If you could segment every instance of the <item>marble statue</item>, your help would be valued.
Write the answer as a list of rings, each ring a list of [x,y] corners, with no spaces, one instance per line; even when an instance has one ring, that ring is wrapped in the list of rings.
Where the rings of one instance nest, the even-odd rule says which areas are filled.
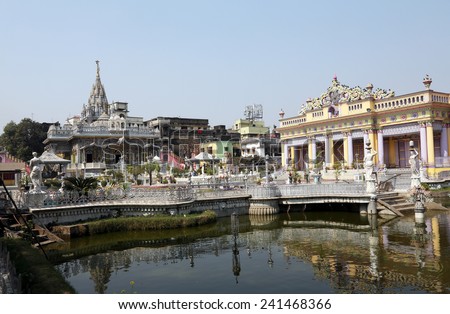
[[[33,191],[41,191],[42,177],[42,173],[40,165],[42,164],[42,163],[36,152],[32,152],[33,158],[29,161],[29,165],[31,170],[30,176],[33,186]]]
[[[367,149],[367,152],[364,158],[364,165],[366,180],[371,179],[373,175],[374,169],[374,164],[373,160],[374,156],[378,153],[376,151],[370,148],[370,146],[369,146],[365,149]]]
[[[414,148],[413,147],[410,151],[409,164],[410,164],[411,172],[412,175],[419,175],[418,162],[418,155],[419,155],[416,149]]]
[[[37,192],[41,192],[41,170],[39,166],[34,166],[31,171],[30,176],[33,186],[33,187],[32,191]]]

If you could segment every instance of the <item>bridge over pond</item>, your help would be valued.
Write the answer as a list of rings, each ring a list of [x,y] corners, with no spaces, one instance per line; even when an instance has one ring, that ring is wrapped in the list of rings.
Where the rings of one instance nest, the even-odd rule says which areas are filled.
[[[70,192],[48,191],[38,194],[16,194],[19,204],[29,208],[30,212],[43,224],[66,224],[78,221],[96,219],[121,215],[126,216],[153,215],[159,213],[184,214],[212,209],[220,216],[228,216],[234,212],[241,214],[269,215],[278,213],[284,209],[289,210],[291,205],[326,204],[352,204],[352,208],[356,208],[362,212],[367,212],[370,204],[376,200],[376,195],[367,192],[365,183],[359,182],[325,182],[321,184],[286,184],[246,185],[244,181],[241,185],[236,185],[232,187],[211,185],[201,186],[182,185],[178,184],[162,187],[133,187],[127,191],[120,188],[93,191],[81,196],[77,193]]]

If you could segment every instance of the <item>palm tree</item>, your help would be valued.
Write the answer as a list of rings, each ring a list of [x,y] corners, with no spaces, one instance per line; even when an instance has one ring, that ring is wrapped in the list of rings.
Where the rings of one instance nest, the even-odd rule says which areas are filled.
[[[98,179],[93,177],[83,178],[69,177],[64,179],[64,187],[66,190],[73,191],[78,191],[80,195],[84,195],[86,196],[88,195],[88,191],[97,189],[98,185]]]

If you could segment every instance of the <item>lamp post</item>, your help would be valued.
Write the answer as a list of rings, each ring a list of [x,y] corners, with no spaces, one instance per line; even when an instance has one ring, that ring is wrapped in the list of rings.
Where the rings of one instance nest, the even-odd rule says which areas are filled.
[[[247,170],[246,168],[246,173],[245,173],[243,178],[245,187],[246,194],[248,191],[247,181],[248,179]]]
[[[121,167],[122,173],[124,177],[124,183],[127,183],[127,175],[126,164],[125,157],[126,159],[125,148],[125,126],[123,129],[123,135],[121,139],[119,139],[118,143],[122,142],[122,150],[121,163]]]
[[[212,175],[214,188],[216,188],[215,183],[216,183],[215,180],[215,167],[214,169],[215,163],[215,156],[216,155],[212,154]]]
[[[266,178],[265,182],[266,180],[266,185],[270,184],[269,183],[269,172],[268,167],[269,159],[269,155],[265,155],[265,168]]]

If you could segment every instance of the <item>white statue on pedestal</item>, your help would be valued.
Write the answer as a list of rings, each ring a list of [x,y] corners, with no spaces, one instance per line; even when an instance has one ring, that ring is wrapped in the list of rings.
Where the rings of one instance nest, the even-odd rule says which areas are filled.
[[[41,171],[39,166],[34,166],[31,171],[30,176],[33,186],[32,192],[41,192]]]
[[[371,179],[373,178],[374,168],[374,164],[373,159],[377,152],[370,147],[370,142],[367,148],[367,152],[364,158],[364,162],[365,176],[366,180]]]
[[[410,163],[411,173],[414,176],[421,174],[419,173],[418,164],[418,155],[419,155],[416,149],[412,147],[410,150],[409,165]]]
[[[38,153],[34,152],[32,153],[33,157],[29,162],[30,170],[31,168],[30,176],[33,186],[33,191],[39,192],[41,191],[42,179],[42,171],[40,165],[42,164],[41,160],[37,156],[37,154]]]

